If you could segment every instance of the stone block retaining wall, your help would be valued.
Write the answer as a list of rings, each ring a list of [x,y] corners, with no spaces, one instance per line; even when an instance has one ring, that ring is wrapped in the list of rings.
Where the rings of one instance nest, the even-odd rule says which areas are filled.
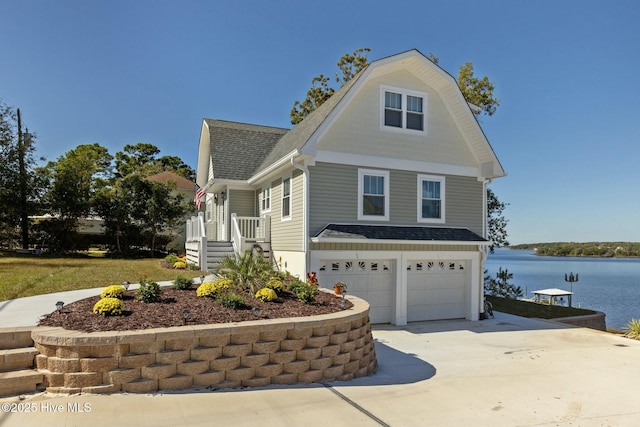
[[[40,327],[31,332],[35,347],[41,353],[36,356],[36,367],[45,377],[45,384],[49,392],[69,393],[88,392],[118,392],[145,393],[160,390],[188,389],[194,387],[225,388],[254,387],[278,384],[308,383],[351,379],[372,374],[376,371],[377,364],[369,319],[369,305],[360,299],[349,295],[348,299],[355,305],[352,309],[326,315],[288,319],[262,320],[230,324],[202,325],[135,331],[86,333],[55,328]]]
[[[584,327],[602,331],[606,331],[606,317],[605,313],[601,312],[596,312],[595,314],[589,315],[560,318],[552,319],[555,321],[580,327]]]

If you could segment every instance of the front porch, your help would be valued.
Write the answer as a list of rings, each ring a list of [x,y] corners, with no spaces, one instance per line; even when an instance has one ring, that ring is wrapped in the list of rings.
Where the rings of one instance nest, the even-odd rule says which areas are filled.
[[[214,272],[219,264],[221,259],[228,255],[241,254],[248,250],[252,250],[258,246],[267,257],[271,258],[270,231],[270,218],[267,214],[260,217],[249,217],[239,216],[235,213],[231,213],[229,227],[224,233],[219,233],[220,226],[213,221],[206,222],[204,213],[200,212],[197,216],[193,216],[186,222],[186,239],[185,248],[188,262],[198,265],[202,271]],[[229,235],[229,240],[223,237]]]

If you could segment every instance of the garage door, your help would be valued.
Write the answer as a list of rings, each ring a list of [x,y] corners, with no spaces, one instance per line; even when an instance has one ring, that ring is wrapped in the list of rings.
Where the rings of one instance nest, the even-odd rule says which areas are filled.
[[[407,268],[408,294],[407,321],[415,321],[445,319],[464,318],[467,311],[467,297],[470,280],[470,274],[466,261],[416,260],[410,262]]]
[[[392,262],[387,260],[328,260],[322,262],[318,274],[319,286],[332,289],[335,282],[342,281],[348,284],[348,294],[357,296],[367,301],[370,305],[370,323],[387,323],[391,322],[393,312],[392,309],[394,302]]]

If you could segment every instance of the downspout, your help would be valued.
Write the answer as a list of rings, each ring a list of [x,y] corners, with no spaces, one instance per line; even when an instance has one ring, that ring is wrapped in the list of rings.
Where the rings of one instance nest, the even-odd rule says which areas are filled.
[[[484,314],[484,309],[485,295],[484,288],[484,264],[488,256],[489,246],[486,245],[479,247],[480,257],[480,265],[479,280],[481,296],[480,301],[479,313]],[[491,179],[484,179],[483,184],[483,237],[488,240],[488,204],[487,206],[488,201],[487,194],[488,186],[491,182]]]
[[[296,163],[293,155],[291,158],[291,165],[302,172],[304,177],[303,184],[303,249],[305,256],[305,265],[304,278],[308,274],[310,267],[310,256],[308,248],[309,246],[308,230],[309,204],[309,171],[307,165],[300,165]]]

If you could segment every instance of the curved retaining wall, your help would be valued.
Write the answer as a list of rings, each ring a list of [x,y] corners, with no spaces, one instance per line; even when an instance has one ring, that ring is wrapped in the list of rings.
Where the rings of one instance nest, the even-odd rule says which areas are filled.
[[[36,368],[44,374],[47,391],[57,393],[79,393],[119,392],[144,393],[160,390],[188,389],[194,387],[223,388],[254,387],[275,384],[307,383],[339,380],[344,381],[376,372],[377,364],[369,319],[369,305],[363,300],[349,295],[354,307],[337,313],[308,317],[254,321],[229,324],[201,325],[134,331],[85,333],[57,328],[38,327],[31,333],[36,349],[41,353],[36,356]]]

